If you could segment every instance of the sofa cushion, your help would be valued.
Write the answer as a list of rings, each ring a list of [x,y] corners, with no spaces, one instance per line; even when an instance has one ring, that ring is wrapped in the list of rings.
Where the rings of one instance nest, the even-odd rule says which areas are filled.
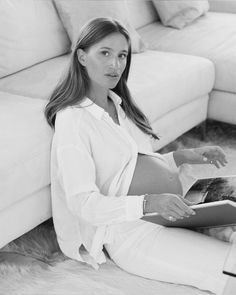
[[[48,99],[51,93],[66,70],[70,57],[70,53],[62,56],[48,60],[38,64],[9,76],[0,79],[0,91],[2,91],[24,96],[33,98]]]
[[[137,29],[153,22],[158,20],[159,18],[152,1],[145,1],[129,0],[128,2],[127,0],[128,14],[129,20],[132,25],[135,29]]]
[[[178,54],[154,51],[147,51],[141,54],[135,55],[134,54],[128,84],[136,102],[144,111],[148,117],[151,123],[169,112],[174,110],[192,101],[197,98],[210,92],[214,82],[214,66],[211,61],[204,58]]]
[[[180,29],[192,22],[200,16],[204,14],[208,11],[209,7],[208,0],[196,0],[192,1],[186,0],[177,0],[173,1],[167,0],[153,0],[154,5],[157,10],[159,16],[163,25],[172,27]]]
[[[145,50],[144,44],[140,38],[138,34],[128,21],[128,9],[125,0],[92,0],[88,1],[68,0],[54,0],[56,6],[59,14],[72,42],[73,46],[77,41],[78,36],[81,29],[83,25],[91,19],[97,17],[112,17],[116,19],[121,21],[128,30],[130,34],[132,45],[132,52],[140,52]]]
[[[1,1],[0,14],[0,77],[11,74],[25,68],[42,61],[68,52],[70,47],[70,42],[51,0],[8,0],[6,1]]]
[[[214,62],[216,71],[216,76],[214,88],[218,90],[232,92],[236,93],[236,14],[207,12],[207,14],[184,28],[182,30],[178,30],[164,26],[159,22],[154,23],[138,30],[143,40],[148,43],[150,48],[163,51],[173,52],[186,54],[205,57]]]
[[[0,206],[0,210],[5,208],[18,201],[28,195],[44,187],[50,183],[50,147],[52,135],[52,130],[46,122],[43,112],[45,104],[45,101],[38,99],[32,99],[7,93],[0,92],[0,100],[1,104],[0,111],[0,123],[1,127],[0,132],[0,163],[0,193],[1,199]]]

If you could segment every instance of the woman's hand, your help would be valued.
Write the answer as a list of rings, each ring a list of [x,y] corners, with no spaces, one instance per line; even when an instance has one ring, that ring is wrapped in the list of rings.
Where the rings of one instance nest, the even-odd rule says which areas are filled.
[[[178,166],[185,163],[190,164],[210,164],[214,165],[218,168],[227,164],[226,156],[222,148],[218,146],[204,146],[199,148],[187,149],[181,150],[174,152],[174,158],[176,162],[177,166]]]
[[[183,219],[184,217],[188,217],[191,215],[195,215],[195,212],[187,205],[188,201],[183,199],[182,197],[174,194],[164,193],[166,194],[150,194],[145,196],[144,199],[146,201],[144,214],[149,213],[158,213],[164,218],[170,221],[175,221],[178,219]]]

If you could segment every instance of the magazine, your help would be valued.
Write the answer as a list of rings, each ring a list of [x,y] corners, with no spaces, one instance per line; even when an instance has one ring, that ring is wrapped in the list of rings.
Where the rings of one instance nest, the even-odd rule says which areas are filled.
[[[145,215],[142,219],[151,222],[166,226],[175,227],[195,228],[204,227],[214,227],[221,226],[236,225],[236,175],[231,175],[229,176],[210,178],[198,179],[189,190],[184,197],[192,204],[191,207],[195,211],[196,215],[174,221],[169,221],[165,219],[160,215],[155,213]]]

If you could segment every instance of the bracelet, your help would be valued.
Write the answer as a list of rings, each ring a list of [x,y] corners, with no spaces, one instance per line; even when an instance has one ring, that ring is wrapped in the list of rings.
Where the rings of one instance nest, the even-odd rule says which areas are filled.
[[[143,215],[145,215],[146,210],[146,206],[147,200],[145,199],[143,199]],[[144,197],[148,195],[149,194],[145,194]]]

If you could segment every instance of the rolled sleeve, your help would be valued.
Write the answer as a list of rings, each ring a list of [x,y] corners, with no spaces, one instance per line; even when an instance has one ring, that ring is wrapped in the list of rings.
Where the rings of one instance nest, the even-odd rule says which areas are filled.
[[[131,196],[127,197],[126,204],[126,211],[127,221],[130,221],[138,219],[142,217],[143,215],[143,205],[144,195],[140,196]]]

